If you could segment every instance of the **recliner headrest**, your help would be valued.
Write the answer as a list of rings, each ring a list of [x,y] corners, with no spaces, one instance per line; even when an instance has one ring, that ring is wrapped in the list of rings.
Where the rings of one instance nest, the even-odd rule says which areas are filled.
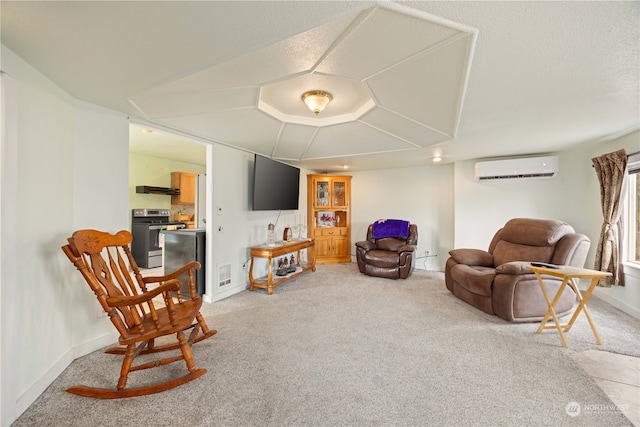
[[[513,243],[534,246],[553,246],[564,236],[569,233],[574,233],[575,231],[572,226],[565,222],[557,220],[517,218],[508,221],[501,232],[500,239]]]

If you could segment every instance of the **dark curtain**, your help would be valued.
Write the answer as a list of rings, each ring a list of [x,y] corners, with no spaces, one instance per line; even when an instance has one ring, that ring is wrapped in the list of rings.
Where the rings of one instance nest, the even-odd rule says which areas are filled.
[[[622,233],[621,212],[621,206],[623,199],[622,191],[626,176],[627,156],[625,150],[620,150],[591,159],[600,183],[601,205],[604,220],[596,251],[594,269],[612,273],[612,276],[601,279],[597,286],[610,287],[614,285],[624,286],[624,278],[620,256],[621,252],[621,238]]]

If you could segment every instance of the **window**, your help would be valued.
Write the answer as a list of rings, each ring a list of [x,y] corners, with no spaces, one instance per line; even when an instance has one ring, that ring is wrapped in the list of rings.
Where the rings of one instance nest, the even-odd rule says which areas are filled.
[[[629,174],[627,182],[627,191],[624,210],[625,240],[625,253],[624,260],[640,269],[640,152],[629,155],[627,168]]]

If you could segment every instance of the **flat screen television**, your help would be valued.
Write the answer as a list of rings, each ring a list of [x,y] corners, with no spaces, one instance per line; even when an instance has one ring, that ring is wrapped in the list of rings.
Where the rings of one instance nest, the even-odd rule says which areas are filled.
[[[297,210],[299,206],[300,169],[265,157],[259,155],[255,155],[253,181],[253,204],[252,208],[254,211],[275,210]]]

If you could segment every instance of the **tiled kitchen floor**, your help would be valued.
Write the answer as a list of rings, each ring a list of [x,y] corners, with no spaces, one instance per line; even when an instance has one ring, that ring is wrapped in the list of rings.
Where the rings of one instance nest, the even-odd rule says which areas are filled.
[[[640,358],[623,355],[596,350],[588,350],[583,352],[573,354],[573,357],[616,405],[635,426],[640,426]]]

